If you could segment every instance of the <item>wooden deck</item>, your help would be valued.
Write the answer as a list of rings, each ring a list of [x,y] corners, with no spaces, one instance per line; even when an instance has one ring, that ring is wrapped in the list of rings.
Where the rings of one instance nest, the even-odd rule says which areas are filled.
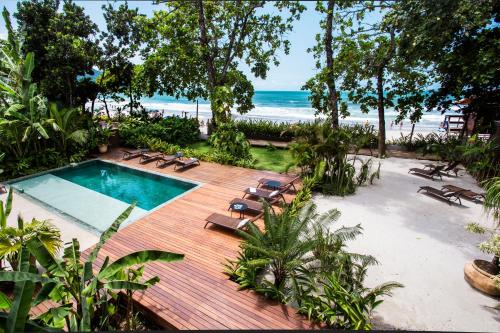
[[[100,252],[99,266],[104,256],[108,256],[113,260],[128,253],[145,249],[158,249],[185,254],[184,261],[173,263],[155,263],[147,265],[145,277],[159,276],[161,281],[145,293],[135,295],[140,304],[152,312],[158,324],[168,328],[185,329],[291,329],[310,328],[309,324],[303,317],[296,314],[296,310],[270,301],[251,291],[238,291],[238,285],[230,280],[223,272],[223,266],[227,258],[236,258],[241,238],[232,233],[211,224],[204,230],[205,218],[213,212],[228,214],[228,202],[235,197],[241,197],[245,188],[256,185],[259,177],[280,177],[274,173],[221,165],[203,162],[198,166],[180,172],[174,171],[172,166],[161,169],[155,167],[155,161],[145,165],[138,164],[138,158],[122,162],[120,152],[115,149],[102,158],[141,168],[200,182],[201,186],[119,231]],[[291,195],[285,195],[287,202],[291,199]]]

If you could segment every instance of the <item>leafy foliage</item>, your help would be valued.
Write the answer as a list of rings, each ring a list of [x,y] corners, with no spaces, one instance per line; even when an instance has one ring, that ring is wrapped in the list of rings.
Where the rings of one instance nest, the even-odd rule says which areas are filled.
[[[226,273],[243,288],[249,288],[285,303],[296,302],[299,306],[299,312],[305,314],[313,321],[318,321],[335,328],[346,328],[371,329],[369,318],[372,310],[383,301],[379,297],[387,294],[393,288],[402,286],[397,283],[387,283],[371,289],[366,288],[363,284],[368,266],[375,263],[375,259],[370,256],[350,253],[345,250],[346,241],[351,240],[361,233],[361,226],[343,227],[332,231],[330,225],[339,218],[340,212],[334,209],[321,214],[317,213],[315,204],[306,204],[298,213],[292,208],[283,207],[283,211],[279,215],[265,205],[264,225],[265,231],[261,231],[256,225],[250,223],[248,233],[238,232],[244,239],[239,256],[235,261],[230,261],[226,266]]]
[[[219,125],[216,131],[210,136],[209,141],[218,153],[225,154],[229,156],[233,160],[246,160],[251,159],[250,148],[250,144],[246,138],[244,133],[238,132],[235,125],[231,122],[227,122]]]
[[[15,15],[18,23],[18,32],[24,36],[23,54],[33,53],[36,61],[35,65],[37,69],[33,77],[33,82],[39,85],[41,93],[52,101],[60,101],[66,106],[73,107],[77,105],[81,105],[86,101],[77,101],[76,97],[83,94],[78,92],[78,76],[93,73],[92,67],[96,64],[98,53],[97,45],[94,39],[97,29],[97,25],[91,21],[90,17],[84,13],[84,9],[73,2],[68,0],[62,1],[62,7],[59,11],[60,0],[30,1],[19,1]]]
[[[92,269],[100,250],[108,239],[114,234],[136,205],[130,205],[101,236],[99,241],[84,262],[81,257],[79,242],[75,239],[66,246],[62,259],[55,258],[39,238],[30,239],[20,250],[20,264],[18,270],[10,272],[0,272],[0,281],[15,281],[14,302],[6,319],[7,331],[23,331],[28,328],[27,324],[61,329],[65,327],[70,331],[116,330],[120,328],[121,320],[119,310],[121,301],[126,301],[125,330],[134,329],[132,296],[135,291],[147,289],[159,281],[157,276],[143,282],[142,277],[144,266],[136,267],[154,261],[169,262],[181,260],[184,255],[156,250],[147,250],[131,253],[111,262],[107,256],[97,270]],[[50,309],[36,318],[27,321],[30,308],[48,299],[60,304],[57,308]],[[40,275],[28,259],[30,255],[34,256],[41,266],[46,270]],[[123,289],[128,297],[120,299],[117,292]],[[34,283],[42,283],[42,288],[35,292]]]
[[[194,118],[183,118],[174,116],[155,121],[143,121],[133,118],[128,118],[120,124],[119,130],[120,136],[125,142],[126,144],[133,145],[133,141],[139,136],[144,136],[153,137],[169,143],[183,146],[198,141],[200,132],[198,120]]]
[[[238,131],[244,133],[247,138],[252,139],[260,139],[278,141],[291,141],[293,137],[293,133],[289,130],[290,124],[286,123],[279,123],[268,120],[256,119],[251,119],[249,120],[238,120],[234,121],[235,126]]]
[[[292,22],[299,18],[304,6],[297,1],[277,1],[272,4],[279,13],[270,13],[265,10],[270,3],[265,1],[163,1],[166,8],[155,12],[152,18],[143,20],[144,35],[147,45],[143,53],[145,58],[144,67],[145,81],[149,95],[158,92],[177,97],[184,96],[191,100],[199,98],[209,99],[211,103],[212,119],[214,123],[224,122],[230,119],[230,110],[234,106],[239,113],[244,113],[253,108],[252,97],[254,92],[253,85],[238,67],[238,62],[245,62],[254,76],[265,80],[270,64],[279,65],[277,51],[282,47],[287,55],[290,43],[285,39],[286,33],[292,30]]]
[[[369,163],[358,159],[356,155],[359,150],[366,142],[366,135],[356,136],[347,129],[341,127],[333,130],[329,123],[325,122],[316,122],[314,126],[305,130],[300,128],[296,128],[296,142],[292,144],[290,149],[296,160],[298,165],[302,170],[303,176],[312,175],[319,164],[324,162],[324,172],[321,181],[317,182],[317,186],[325,193],[340,195],[346,195],[353,194],[358,186],[365,183],[369,179],[368,174],[370,170]],[[361,162],[360,173],[357,177],[355,165],[358,161]],[[354,157],[348,157],[348,152],[354,152]]]

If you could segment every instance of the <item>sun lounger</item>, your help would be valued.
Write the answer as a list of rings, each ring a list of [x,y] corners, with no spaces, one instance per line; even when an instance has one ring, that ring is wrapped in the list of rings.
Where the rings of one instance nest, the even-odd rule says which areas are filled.
[[[260,188],[255,188],[251,187],[246,189],[244,192],[243,198],[248,195],[264,199],[269,202],[273,203],[277,202],[280,198],[286,203],[285,199],[283,195],[292,185],[290,184],[286,186],[279,190],[267,190]]]
[[[431,170],[427,170],[418,168],[411,168],[408,173],[410,173],[416,175],[434,180],[434,177],[439,177],[442,181],[442,177],[440,172],[446,167],[444,166],[436,166],[435,168]]]
[[[139,163],[143,164],[151,162],[156,160],[163,156],[164,156],[164,154],[159,152],[145,152],[147,153],[142,153],[140,159],[139,158]]]
[[[460,198],[455,192],[451,191],[445,191],[441,190],[428,186],[421,186],[417,193],[420,193],[421,191],[425,191],[425,193],[436,198],[447,201],[451,206],[451,200],[458,201],[461,206],[461,202]]]
[[[188,158],[188,159],[181,160],[183,159],[178,159],[175,161],[176,165],[175,164],[174,170],[179,170],[187,168],[191,166],[198,165],[200,165],[200,161],[196,158]]]
[[[247,210],[246,208],[245,212],[249,212],[255,214],[259,214],[263,212],[263,204],[260,202],[252,200],[250,200],[242,198],[235,198],[229,202],[230,205],[239,203],[247,205]],[[229,206],[228,211],[230,208]]]
[[[484,202],[485,194],[483,193],[479,193],[453,185],[448,184],[441,187],[443,189],[454,192],[459,196],[468,200],[472,201],[476,203],[482,203]]]
[[[149,150],[145,149],[136,149],[134,150],[122,149],[123,154],[122,159],[126,160],[130,159],[135,158],[142,155],[142,154],[147,152]]]
[[[457,161],[453,161],[455,162],[451,162],[443,168],[440,172],[442,175],[451,176],[450,172],[454,172],[455,177],[458,177],[458,172],[464,169],[457,167],[461,163]],[[426,164],[424,168],[424,169],[428,169],[430,170],[434,169],[440,165],[430,164]]]
[[[163,167],[169,164],[173,163],[181,157],[182,157],[182,153],[179,152],[174,155],[164,155],[158,158],[156,162],[156,167]]]
[[[285,180],[274,179],[268,178],[262,178],[258,180],[258,187],[269,187],[266,185],[268,182],[272,182],[274,181],[282,183],[279,189],[281,189],[289,185],[293,188],[295,192],[297,191],[294,185],[294,182],[300,179],[300,176],[297,176],[293,177],[289,177]]]
[[[241,230],[246,228],[247,224],[256,220],[262,216],[262,213],[257,216],[253,218],[247,218],[243,219],[235,218],[227,216],[217,213],[213,213],[205,219],[207,221],[204,227],[205,229],[209,223],[215,224],[215,225],[236,231],[237,230]]]

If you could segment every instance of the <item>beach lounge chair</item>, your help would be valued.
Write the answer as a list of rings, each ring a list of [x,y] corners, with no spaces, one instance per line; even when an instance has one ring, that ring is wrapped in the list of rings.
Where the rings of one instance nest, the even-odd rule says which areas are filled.
[[[461,206],[462,204],[460,198],[456,193],[457,192],[449,191],[445,191],[441,190],[428,186],[421,186],[417,193],[419,193],[424,190],[426,195],[427,194],[433,197],[447,201],[451,206],[451,200],[458,201]]]
[[[192,158],[184,159],[180,159],[180,158],[175,161],[176,165],[175,164],[174,170],[181,170],[192,166],[199,165],[200,165],[200,161],[196,158]]]
[[[267,190],[260,188],[255,188],[251,187],[247,188],[244,192],[243,198],[248,195],[264,199],[270,203],[276,203],[279,199],[280,197],[286,204],[286,201],[283,195],[292,185],[290,184],[278,190]]]
[[[163,156],[164,156],[164,154],[159,152],[145,152],[140,155],[139,163],[144,164],[154,161],[158,159]]]
[[[260,202],[252,200],[250,200],[242,198],[235,198],[230,201],[229,205],[240,203],[247,205],[247,209],[244,211],[254,214],[261,214],[263,211],[263,204]],[[230,208],[229,206],[228,211]]]
[[[247,224],[256,220],[262,216],[262,213],[252,218],[247,218],[243,219],[235,218],[224,215],[217,213],[213,213],[205,219],[206,223],[204,227],[205,229],[209,223],[215,224],[215,225],[236,231],[237,230],[241,230],[246,228]]]
[[[297,191],[294,185],[294,182],[300,179],[300,176],[294,176],[292,177],[288,177],[288,178],[284,180],[267,178],[262,178],[258,180],[258,186],[256,187],[268,187],[266,184],[269,182],[280,182],[281,184],[280,188],[278,189],[281,189],[289,185],[293,188],[295,192]]]
[[[479,193],[453,185],[448,184],[443,186],[442,185],[442,189],[455,192],[457,195],[468,200],[472,201],[476,203],[482,203],[484,202],[485,194],[483,193]]]
[[[156,167],[164,167],[169,164],[173,163],[177,160],[182,157],[182,153],[180,152],[175,153],[177,154],[171,155],[164,155],[158,158],[156,162]]]
[[[125,160],[131,159],[140,156],[148,151],[147,149],[136,149],[132,150],[126,149],[122,149],[123,154],[122,159]]]
[[[444,166],[437,166],[433,169],[429,170],[417,168],[411,168],[408,173],[410,173],[416,175],[434,180],[434,177],[439,177],[442,181],[441,171],[446,167]]]
[[[457,167],[461,163],[458,161],[453,161],[455,162],[451,162],[443,168],[440,172],[442,175],[451,176],[450,172],[454,172],[455,177],[458,177],[458,172],[464,169],[460,168]],[[439,165],[431,164],[426,164],[423,169],[427,169],[431,170],[434,169]]]

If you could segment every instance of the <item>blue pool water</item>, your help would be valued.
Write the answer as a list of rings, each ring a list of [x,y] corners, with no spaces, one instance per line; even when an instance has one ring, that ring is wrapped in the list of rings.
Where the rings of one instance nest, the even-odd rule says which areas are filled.
[[[51,173],[56,176],[89,189],[130,204],[136,201],[138,207],[146,210],[150,210],[171,199],[195,187],[196,184],[185,182],[179,180],[141,171],[102,161],[93,161],[74,168],[68,168]]]
[[[136,202],[136,206],[128,218],[122,225],[126,225],[140,218],[153,209],[196,187],[197,184],[134,169],[107,162],[98,160],[28,178],[11,184],[15,188],[19,191],[46,204],[88,226],[101,232],[107,229],[111,224],[131,203]]]

